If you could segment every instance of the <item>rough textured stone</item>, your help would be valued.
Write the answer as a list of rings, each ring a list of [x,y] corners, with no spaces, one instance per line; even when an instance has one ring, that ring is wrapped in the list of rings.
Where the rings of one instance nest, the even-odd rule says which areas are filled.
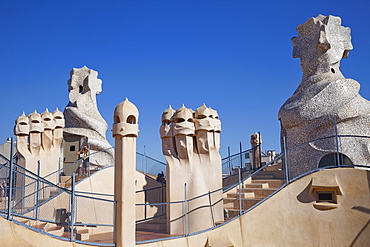
[[[97,78],[98,73],[95,71],[85,66],[81,68],[74,68],[71,72],[69,81],[68,79],[69,102],[64,111],[65,121],[66,125],[65,126],[64,132],[71,135],[75,135],[88,138],[88,142],[90,145],[90,153],[96,152],[110,148],[111,146],[106,139],[106,133],[108,129],[108,125],[101,115],[97,107],[96,95],[98,95],[102,90],[102,81]],[[113,165],[113,150],[111,149],[95,155],[90,159],[92,165]]]
[[[160,127],[160,133],[162,141],[162,151],[167,162],[167,193],[166,197],[169,202],[182,201],[185,199],[184,188],[186,183],[186,198],[189,199],[202,195],[206,195],[195,200],[191,200],[187,205],[188,217],[188,229],[190,233],[206,229],[212,227],[214,223],[223,219],[222,190],[212,194],[210,199],[206,193],[213,191],[222,187],[221,157],[219,156],[221,124],[216,111],[204,105],[198,108],[194,111],[188,108],[183,106],[175,111],[170,107],[162,113],[162,124]],[[184,219],[183,205],[178,203],[168,205],[167,211],[168,231],[172,234],[184,234]],[[211,200],[213,205],[211,210],[209,200]]]
[[[303,143],[316,139],[335,135],[334,117],[336,117],[337,125],[337,134],[342,135],[370,135],[370,102],[359,95],[360,85],[356,80],[344,78],[340,70],[340,60],[347,57],[349,52],[353,48],[351,43],[350,28],[341,26],[341,21],[340,17],[319,15],[315,18],[311,18],[296,28],[299,36],[292,39],[293,47],[293,57],[299,57],[303,73],[302,80],[294,94],[284,103],[279,112],[279,119],[281,123],[281,136],[286,138],[287,151]],[[294,176],[318,167],[321,159],[326,155],[335,153],[337,149],[335,137],[324,140],[312,142],[289,153],[288,162],[290,169],[290,175]],[[349,158],[353,164],[362,165],[369,165],[369,149],[370,145],[368,139],[341,137],[339,141],[339,153],[343,154]]]

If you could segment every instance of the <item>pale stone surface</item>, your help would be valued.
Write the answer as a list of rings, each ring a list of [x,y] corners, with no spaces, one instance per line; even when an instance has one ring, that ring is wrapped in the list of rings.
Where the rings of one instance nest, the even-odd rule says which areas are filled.
[[[166,197],[168,202],[183,201],[185,198],[184,189],[185,183],[187,192],[185,197],[188,199],[202,195],[222,187],[222,182],[221,159],[219,155],[221,124],[216,111],[204,105],[194,111],[183,106],[175,111],[170,107],[162,113],[162,124],[160,127],[160,134],[162,141],[162,151],[167,162],[167,193]],[[190,233],[206,229],[213,226],[214,222],[223,220],[222,195],[222,191],[211,194],[213,207],[210,211],[209,202],[209,198],[207,195],[195,200],[189,201],[187,211],[192,211],[188,215],[188,228]],[[185,219],[183,208],[183,204],[170,204],[167,209],[167,227],[170,234],[184,234]]]
[[[369,215],[368,210],[370,203],[370,193],[368,184],[370,176],[369,171],[345,168],[320,171],[302,178],[289,185],[269,199],[249,212],[238,218],[213,230],[185,237],[144,244],[139,245],[145,247],[171,246],[176,247],[229,246],[241,247],[246,246],[338,246],[367,246],[370,241]],[[56,239],[31,230],[0,217],[0,228],[2,232],[0,236],[1,246],[38,246],[42,247],[57,246],[89,246],[72,242]],[[338,208],[331,210],[319,210],[314,207],[315,202],[312,195],[308,190],[311,182],[314,177],[330,177],[336,180],[343,191],[342,195],[338,196]]]
[[[59,160],[61,156],[61,146],[63,138],[64,119],[63,115],[64,114],[57,109],[52,113],[50,113],[47,108],[44,113],[40,114],[35,111],[27,117],[24,113],[17,118],[14,130],[15,134],[17,137],[17,146],[19,157],[18,164],[36,174],[38,171],[38,161],[40,161],[40,176],[44,177],[59,169]],[[57,183],[59,174],[55,172],[55,174],[46,178],[53,183]]]
[[[102,81],[97,78],[98,74],[97,72],[85,66],[81,68],[74,68],[70,73],[71,78],[68,80],[69,102],[64,111],[66,125],[64,131],[67,134],[79,136],[88,138],[88,142],[90,145],[90,153],[107,149],[111,147],[111,146],[106,139],[106,133],[108,129],[108,125],[99,112],[97,105],[96,97],[102,90]],[[108,150],[95,155],[89,162],[93,165],[100,165],[104,166],[113,164],[113,149]]]
[[[112,166],[103,168],[76,184],[75,190],[80,192],[97,193],[98,195],[93,194],[90,196],[110,200],[114,199],[110,195],[114,195],[114,166]],[[90,204],[82,203],[77,203],[75,211],[78,216],[78,220],[82,222],[88,222],[92,224],[112,224],[114,221],[114,209],[113,204],[98,200]],[[136,184],[135,201],[136,204],[152,203],[157,203],[162,202],[162,192],[157,189],[153,189],[161,186],[160,182],[150,179],[141,172],[135,171],[135,186]],[[63,192],[42,204],[39,208],[39,212],[54,212],[59,208],[70,208],[70,194]],[[162,214],[161,208],[154,206],[147,207],[141,206],[136,206],[135,210],[135,214],[136,221]],[[108,227],[99,227],[95,228],[89,228],[89,234],[99,234],[112,232],[112,228]],[[55,214],[44,214],[42,219],[53,221],[55,220]],[[35,214],[35,209],[27,212],[24,216],[33,218]],[[46,195],[45,199],[48,199],[49,195]],[[89,214],[84,214],[87,210]],[[104,194],[108,196],[101,196]],[[148,190],[145,192],[142,190]]]
[[[297,28],[298,36],[293,38],[293,57],[299,57],[303,74],[302,81],[293,95],[284,103],[279,112],[279,118],[281,122],[281,135],[286,137],[287,150],[314,139],[335,135],[334,115],[337,119],[338,135],[370,135],[370,102],[359,95],[360,84],[352,79],[345,79],[339,68],[341,58],[346,58],[352,47],[349,28],[341,26],[341,21],[339,17],[319,15],[315,18],[311,18]],[[290,169],[290,175],[294,176],[318,167],[320,161],[325,155],[336,152],[335,138],[326,140],[312,143],[289,153],[288,162]],[[370,160],[368,154],[370,150],[369,139],[339,138],[339,152],[347,156],[356,165],[370,165]]]
[[[139,112],[135,105],[130,102],[126,99],[125,101],[120,103],[115,109],[114,114],[114,121],[112,134],[115,139],[115,167],[114,190],[114,200],[116,201],[115,220],[115,234],[116,246],[121,247],[128,247],[135,246],[135,192],[136,154],[136,139],[138,135],[138,120]]]

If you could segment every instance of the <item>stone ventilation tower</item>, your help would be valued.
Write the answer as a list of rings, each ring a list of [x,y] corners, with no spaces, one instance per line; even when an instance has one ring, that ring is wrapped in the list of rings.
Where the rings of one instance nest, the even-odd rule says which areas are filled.
[[[110,149],[92,156],[90,159],[91,170],[98,166],[112,165],[114,161],[111,146],[106,139],[106,133],[108,129],[108,125],[101,115],[98,109],[96,97],[102,90],[102,81],[97,78],[98,74],[97,72],[85,66],[81,68],[74,68],[71,72],[69,81],[68,79],[69,102],[64,111],[66,125],[64,131],[64,139],[65,143],[64,148],[64,165],[66,166],[74,162],[78,159],[77,152],[84,146],[90,146],[90,153]],[[71,173],[76,170],[76,167],[72,167],[64,172]]]
[[[37,174],[38,170],[38,161],[40,161],[40,176],[43,177],[59,169],[59,161],[61,154],[61,146],[63,138],[64,118],[63,113],[57,109],[52,113],[47,110],[41,114],[37,113],[36,111],[32,113],[27,117],[24,113],[17,118],[14,130],[15,134],[17,137],[17,147],[19,158],[19,165]],[[54,175],[45,178],[54,183],[58,183],[58,175],[56,172]]]
[[[114,195],[114,200],[116,201],[115,218],[115,236],[117,247],[127,246],[128,247],[135,246],[135,192],[136,188],[135,184],[136,164],[136,139],[138,136],[138,122],[139,112],[135,105],[130,102],[126,99],[125,101],[116,106],[114,113],[114,121],[112,134],[115,139],[115,162]]]
[[[341,26],[341,17],[319,15],[315,18],[311,18],[296,28],[299,36],[292,39],[293,47],[293,58],[300,58],[300,62],[303,73],[302,80],[293,95],[284,103],[279,112],[279,119],[281,123],[281,136],[286,139],[287,151],[299,145],[316,139],[338,135],[347,135],[370,136],[370,102],[362,97],[359,93],[360,85],[357,81],[345,78],[340,69],[340,62],[342,58],[347,58],[349,53],[353,48],[351,43],[350,28]],[[311,142],[287,154],[291,177],[316,168],[331,165],[346,164],[369,165],[370,140],[366,138],[353,138],[339,137],[338,143],[334,137],[319,141]],[[336,154],[339,150],[338,158],[336,158]],[[336,118],[336,126],[334,120]]]
[[[162,113],[162,124],[160,127],[160,134],[162,141],[162,151],[167,163],[167,176],[166,197],[168,202],[183,201],[185,197],[189,199],[206,194],[222,187],[222,181],[221,158],[219,154],[220,142],[221,124],[216,111],[204,105],[198,108],[194,111],[183,106],[175,111],[170,107]],[[187,225],[189,233],[206,229],[213,226],[218,221],[223,220],[222,191],[211,194],[211,198],[204,196],[188,203],[187,210],[190,214],[185,215],[181,204],[169,204],[167,208],[167,227],[170,234],[184,234],[184,225]],[[212,203],[212,208],[209,207],[210,199]]]

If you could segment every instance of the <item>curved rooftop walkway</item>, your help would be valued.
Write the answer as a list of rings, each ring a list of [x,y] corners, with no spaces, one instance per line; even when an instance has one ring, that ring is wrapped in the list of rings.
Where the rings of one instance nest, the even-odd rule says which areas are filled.
[[[279,230],[286,221],[300,229],[304,226],[294,217],[308,215],[320,215],[320,210],[330,210],[320,203],[305,198],[307,191],[313,190],[312,185],[316,173],[335,178],[327,181],[338,181],[338,183],[327,187],[340,189],[338,194],[345,198],[350,197],[352,203],[337,201],[338,206],[329,205],[330,207],[341,208],[338,212],[338,225],[343,225],[342,216],[350,217],[352,211],[368,212],[370,208],[369,190],[370,178],[368,164],[361,165],[343,164],[339,158],[339,163],[311,170],[293,178],[289,178],[289,165],[283,162],[288,157],[290,150],[269,163],[254,171],[248,171],[235,174],[238,178],[237,182],[222,188],[224,195],[225,221],[216,223],[213,227],[199,232],[191,233],[184,230],[183,234],[172,236],[166,233],[165,228],[154,228],[141,229],[136,232],[136,242],[145,246],[151,246],[150,243],[161,240],[182,242],[184,238],[189,239],[196,236],[207,241],[215,241],[218,237],[213,236],[213,232],[219,232],[221,228],[229,235],[227,242],[235,244],[230,246],[239,246],[239,240],[252,242],[258,236],[262,239],[260,227],[265,234],[277,235],[271,229]],[[67,190],[51,184],[46,180],[17,166],[13,175],[20,181],[26,181],[23,187],[17,187],[9,188],[0,207],[1,216],[35,231],[46,235],[73,242],[93,245],[114,246],[113,233],[113,215],[96,215],[83,222],[82,211],[78,211],[78,206],[73,210],[68,208],[72,201],[77,201],[76,206],[79,202],[99,208],[101,212],[109,212],[103,207],[113,209],[114,203],[110,195],[102,193],[84,193],[78,190],[78,184]],[[158,214],[159,210],[164,208],[167,203],[156,202],[148,204],[137,204],[138,213],[153,208],[157,210],[155,214],[143,217],[136,222],[143,228],[149,219],[158,223],[149,225],[165,225],[165,214]],[[65,220],[55,219],[54,211],[47,210],[53,201],[63,204],[66,209]],[[362,223],[358,223],[356,229],[358,236],[353,241],[364,238],[360,227]],[[150,188],[142,191],[144,195],[149,191],[163,191],[164,186]],[[50,193],[50,198],[44,201],[35,200],[39,195]],[[104,169],[91,176],[93,177],[108,171],[108,169]],[[315,226],[305,225],[314,232]],[[144,182],[149,182],[147,176],[143,176]],[[236,232],[230,232],[230,223]],[[280,225],[273,221],[270,227],[271,219],[275,219]],[[188,200],[175,203],[186,203],[194,198]],[[315,140],[298,147],[311,144]],[[6,198],[14,198],[11,203]],[[243,228],[243,224],[248,226],[251,228]],[[258,234],[251,236],[251,231]],[[234,234],[237,239],[230,239]],[[360,184],[354,186],[353,181]],[[351,193],[358,196],[352,198]],[[212,210],[212,202],[208,207]],[[18,198],[19,193],[24,196]],[[370,219],[369,215],[363,219]],[[334,226],[335,231],[339,230]],[[277,239],[282,238],[276,235]],[[57,231],[61,235],[56,235]],[[348,243],[348,238],[344,242]]]

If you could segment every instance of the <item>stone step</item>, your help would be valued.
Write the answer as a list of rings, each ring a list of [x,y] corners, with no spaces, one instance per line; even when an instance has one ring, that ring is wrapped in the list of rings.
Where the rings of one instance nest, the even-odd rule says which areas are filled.
[[[226,209],[233,208],[234,206],[234,202],[238,199],[234,198],[223,198],[223,202],[224,208],[228,208]]]
[[[237,193],[238,192],[244,193],[253,192],[255,196],[255,198],[264,198],[268,196],[276,190],[277,189],[265,188],[244,188],[242,189],[237,189]]]
[[[252,198],[248,199],[241,199],[242,203],[242,209],[243,211],[248,209],[253,206],[257,203],[263,199],[261,198]],[[230,209],[239,210],[240,201],[239,200],[235,200],[234,203],[233,208]],[[229,208],[228,210],[230,210]]]
[[[216,226],[221,224],[225,222],[225,220],[223,221],[219,221],[215,222],[215,224]]]
[[[275,178],[274,175],[268,174],[256,174],[254,175],[253,175],[252,179],[256,180],[261,179],[273,179]]]
[[[73,237],[77,240],[82,240],[80,241],[88,240],[90,237],[89,230],[87,229],[78,229],[75,233],[75,237]],[[69,232],[64,232],[62,235],[62,237],[69,238],[71,238],[71,233]]]
[[[269,183],[261,183],[253,182],[255,183],[248,184],[244,184],[244,188],[269,188]]]
[[[229,209],[228,211],[228,215],[229,217],[224,220],[229,220],[229,219],[239,215],[240,211],[237,209]]]
[[[19,222],[25,224],[26,225],[30,225],[30,223],[31,221],[27,219],[23,219],[25,220],[19,220]]]
[[[245,210],[246,210],[254,205],[263,199],[264,198],[243,198],[241,199],[242,203],[242,209]],[[228,209],[226,210],[239,209],[240,201],[240,199],[232,198],[228,199],[226,200],[228,200],[226,204],[224,202],[224,208]]]
[[[251,180],[252,184],[255,183],[267,183],[270,189],[271,188],[276,188],[276,189],[281,187],[285,182],[285,180],[275,179],[259,179],[257,180]]]
[[[284,171],[261,171],[254,175],[253,175],[252,179],[284,179],[285,173]]]
[[[254,198],[255,196],[254,192],[250,192],[246,193],[227,193],[227,198]]]
[[[268,166],[265,168],[264,167],[264,171],[272,171],[281,170],[282,168],[282,163],[278,163],[280,164],[276,164]]]
[[[59,226],[53,225],[55,226],[50,226],[47,230],[47,232],[54,235],[61,236],[64,234],[64,227],[60,226]]]
[[[50,226],[49,223],[45,222],[40,222],[42,223],[35,221],[31,223],[31,226],[38,229],[43,231],[47,231],[47,230],[49,227]]]
[[[81,237],[80,241],[81,240],[84,241],[89,239],[90,237],[90,233],[88,228],[78,229],[77,227],[77,235],[78,233]]]

